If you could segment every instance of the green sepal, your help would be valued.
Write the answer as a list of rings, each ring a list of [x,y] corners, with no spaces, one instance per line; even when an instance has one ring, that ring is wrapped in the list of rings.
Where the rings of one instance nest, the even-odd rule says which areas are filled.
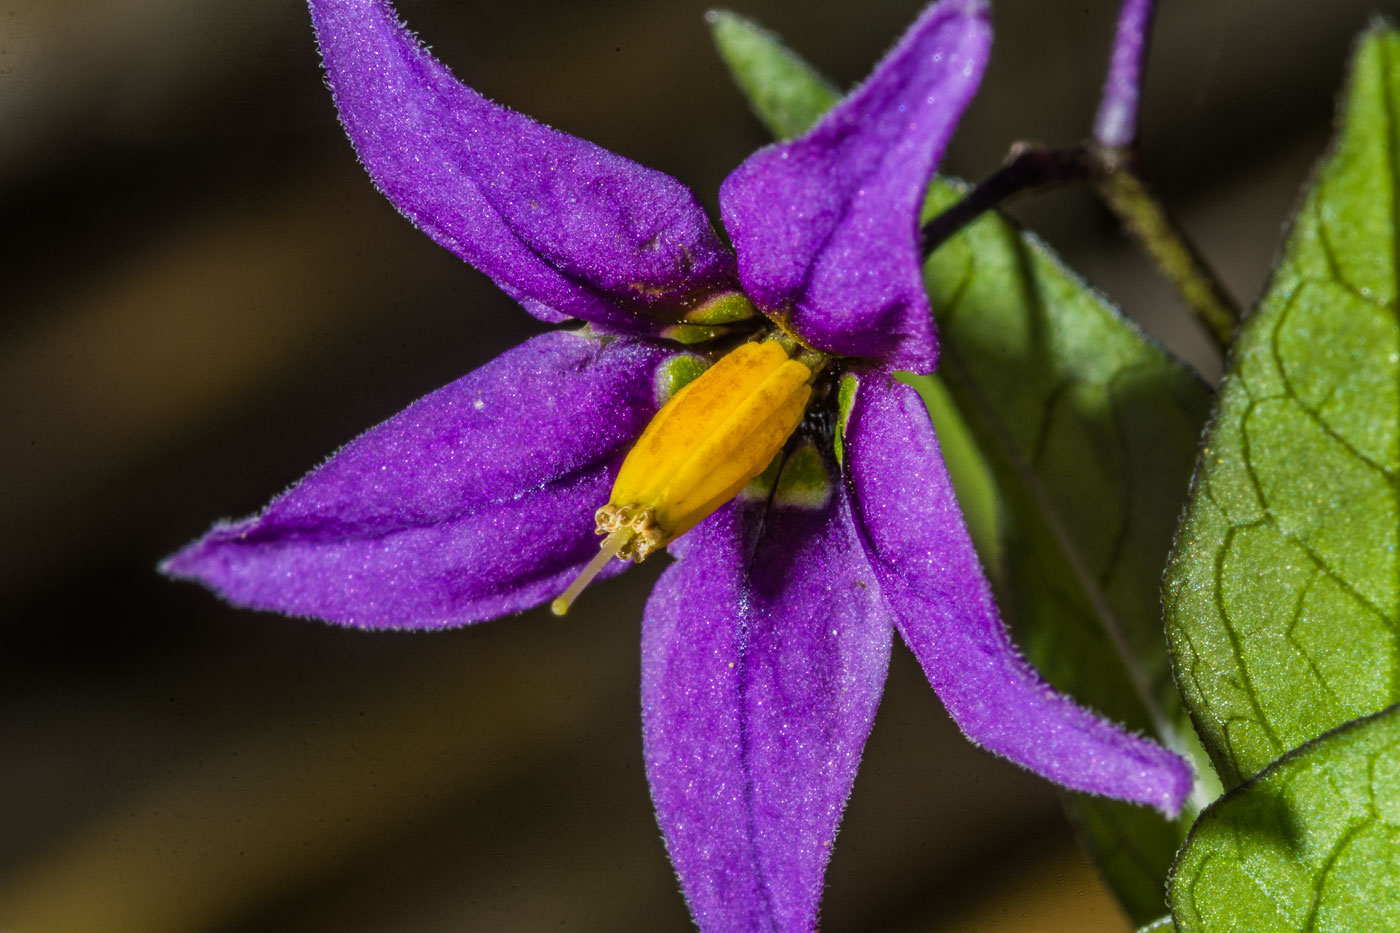
[[[714,296],[684,314],[684,319],[688,324],[703,325],[718,325],[727,324],[753,317],[757,312],[750,300],[743,293],[736,291],[725,291]]]
[[[708,361],[694,353],[677,353],[660,362],[655,372],[655,396],[659,407],[669,401],[680,389],[703,373],[709,366]]]

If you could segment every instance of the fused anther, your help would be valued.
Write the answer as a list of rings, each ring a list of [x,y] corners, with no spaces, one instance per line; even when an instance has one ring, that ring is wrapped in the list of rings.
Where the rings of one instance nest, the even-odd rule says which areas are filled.
[[[605,537],[599,552],[551,607],[561,615],[612,557],[639,562],[680,536],[735,496],[767,466],[802,420],[820,362],[805,353],[799,360],[777,339],[740,345],[676,393],[657,413],[622,463],[609,502],[595,513],[596,531]]]

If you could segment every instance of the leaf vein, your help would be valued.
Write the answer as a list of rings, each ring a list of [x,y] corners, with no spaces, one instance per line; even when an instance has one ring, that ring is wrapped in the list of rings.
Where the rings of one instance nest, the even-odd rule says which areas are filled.
[[[1395,472],[1363,453],[1327,423],[1318,410],[1308,403],[1299,395],[1280,345],[1280,334],[1286,321],[1297,305],[1303,289],[1299,289],[1291,295],[1280,313],[1271,331],[1269,344],[1270,352],[1284,390],[1284,395],[1272,397],[1295,404],[1316,426],[1354,458],[1377,472],[1393,486],[1398,483]],[[1337,388],[1333,385],[1324,401],[1330,398]]]
[[[1317,929],[1318,915],[1328,876],[1343,852],[1360,832],[1373,824],[1373,819],[1368,818],[1351,823],[1330,849],[1315,874],[1313,885],[1313,895],[1308,912],[1304,919],[1303,932],[1308,933]]]
[[[1216,607],[1243,683],[1242,688],[1259,725],[1277,751],[1282,752],[1284,747],[1258,702],[1257,692],[1245,661],[1243,649],[1239,636],[1226,605],[1222,582],[1224,578],[1224,562],[1233,548],[1235,538],[1239,532],[1263,525],[1268,519],[1262,519],[1255,523],[1233,526],[1228,529],[1221,547],[1217,552],[1213,590]],[[1232,768],[1237,764],[1231,761]]]

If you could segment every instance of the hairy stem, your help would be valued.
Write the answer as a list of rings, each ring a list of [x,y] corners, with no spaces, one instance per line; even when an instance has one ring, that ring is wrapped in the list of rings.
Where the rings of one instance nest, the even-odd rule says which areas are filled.
[[[1132,155],[1105,149],[1109,168],[1097,178],[1095,187],[1100,198],[1118,217],[1133,238],[1174,286],[1222,350],[1228,347],[1242,312],[1218,277],[1133,166]]]
[[[1015,144],[1002,167],[971,190],[959,201],[927,222],[920,230],[922,250],[925,257],[969,223],[988,210],[998,207],[1024,193],[1051,188],[1072,181],[1085,180],[1094,176],[1094,170],[1081,147],[1069,149],[1052,149],[1032,144]]]
[[[1072,182],[1090,181],[1101,200],[1116,214],[1128,232],[1174,286],[1222,351],[1228,346],[1241,314],[1238,306],[1202,256],[1144,181],[1132,150],[1104,147],[1091,140],[1074,147],[1057,149],[1031,144],[1017,144],[1004,165],[953,205],[927,222],[920,230],[923,252],[926,256],[982,213],[1005,204],[1019,195]]]

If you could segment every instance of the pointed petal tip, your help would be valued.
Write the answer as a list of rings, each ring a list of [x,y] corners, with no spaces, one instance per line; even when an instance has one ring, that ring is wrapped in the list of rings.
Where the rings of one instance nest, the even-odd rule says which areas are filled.
[[[251,519],[222,523],[160,564],[162,574],[203,584],[234,605],[363,628],[443,628],[515,613],[552,600],[597,552],[591,516],[611,485],[618,460],[655,412],[657,370],[674,352],[661,344],[623,339],[604,342],[561,330],[536,337],[470,374],[434,392],[349,443]],[[617,561],[601,573],[613,576],[628,565]]]
[[[1167,751],[1168,760],[1165,765],[1167,773],[1168,785],[1163,791],[1161,799],[1153,806],[1168,819],[1177,819],[1194,786],[1194,772],[1189,763],[1182,757]]]
[[[986,722],[967,715],[967,705],[941,689],[936,689],[966,740],[1069,791],[1150,807],[1171,821],[1177,818],[1194,788],[1194,772],[1186,759],[1154,740],[1131,731],[1082,707],[1041,684],[1059,712],[1007,730],[1004,722]]]
[[[1150,807],[1169,820],[1176,820],[1194,787],[1194,772],[1187,761],[1152,738],[1144,737],[1073,703],[1071,699],[1045,688],[1046,694],[1055,697],[1058,714],[1036,717],[1041,721],[1007,731],[1000,722],[986,722],[967,715],[967,704],[935,687],[967,741],[1070,791]]]
[[[157,572],[170,579],[196,582],[217,589],[217,584],[209,577],[207,565],[210,540],[231,523],[219,522],[209,532],[161,560],[156,567]]]
[[[1163,746],[1114,724],[1052,689],[1018,652],[1002,621],[964,525],[923,402],[911,387],[887,377],[862,378],[844,432],[847,472],[863,536],[878,581],[902,634],[948,711],[970,741],[1068,789],[1150,806],[1169,816],[1179,812],[1193,785],[1188,763]]]
[[[1104,730],[1115,734],[1111,746],[1122,759],[1137,759],[1137,768],[1107,767],[1100,773],[1096,768],[1068,769],[1062,773],[1048,773],[1035,763],[1017,762],[1071,790],[1120,800],[1151,808],[1170,820],[1177,819],[1194,786],[1194,772],[1187,760],[1151,738],[1132,733],[1106,719],[1094,716]]]
[[[812,346],[834,354],[861,357],[919,373],[933,370],[938,345],[923,283],[917,219],[930,178],[964,110],[977,88],[990,51],[991,31],[986,4],[978,0],[945,0],[927,7],[865,81],[826,114],[806,135],[759,150],[727,177],[720,190],[721,215],[738,255],[739,275],[747,294],[767,313],[785,315],[792,330]]]
[[[254,603],[240,600],[234,591],[231,561],[235,558],[238,543],[257,523],[256,516],[241,520],[219,520],[206,533],[160,561],[156,568],[157,572],[169,579],[194,583],[205,587],[232,604],[258,608]]]
[[[256,516],[239,521],[219,520],[203,535],[157,563],[156,571],[168,579],[202,586],[228,605],[244,609],[275,612],[292,617],[305,618],[322,618],[314,614],[280,605],[277,601],[259,597],[259,593],[249,589],[248,582],[239,572],[240,542],[248,530],[256,527],[258,520]]]
[[[975,66],[979,71],[985,64],[993,37],[991,8],[987,0],[945,0],[934,9],[945,10],[949,16],[964,20],[966,29],[965,38],[970,45],[964,48],[964,52],[969,54],[976,60]]]
[[[979,20],[990,26],[991,10],[988,0],[943,0],[925,7],[923,17],[948,16],[959,17],[971,20]]]
[[[180,565],[181,559],[188,548],[168,555],[159,561],[155,568],[156,572],[170,579],[180,579],[185,577]]]
[[[923,29],[940,20],[959,19],[966,20],[980,30],[989,30],[991,22],[991,7],[987,0],[941,0],[925,7],[901,41],[918,36]]]

